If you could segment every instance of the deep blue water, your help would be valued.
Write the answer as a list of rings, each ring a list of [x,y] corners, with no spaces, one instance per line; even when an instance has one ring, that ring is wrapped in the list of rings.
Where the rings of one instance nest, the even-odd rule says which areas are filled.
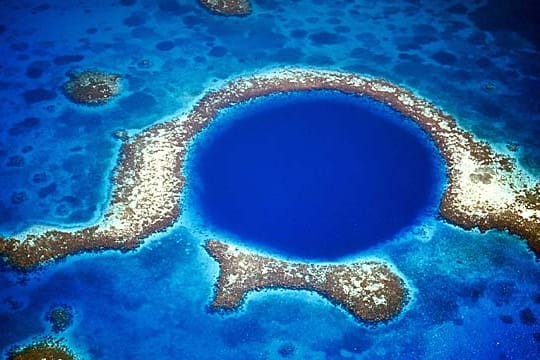
[[[209,13],[195,0],[30,0],[18,1],[0,0],[0,235],[22,232],[37,224],[71,226],[100,218],[110,190],[112,172],[121,143],[111,135],[118,129],[140,130],[185,111],[205,90],[238,75],[275,67],[301,66],[350,71],[387,79],[412,90],[456,117],[459,125],[505,153],[509,142],[519,146],[514,154],[519,164],[538,177],[540,171],[540,83],[539,12],[536,0],[443,0],[333,1],[311,0],[283,1],[253,0],[253,14],[243,18],[225,18]],[[173,229],[148,241],[140,250],[125,254],[110,252],[74,256],[29,274],[21,274],[0,263],[0,358],[11,346],[49,335],[64,339],[84,359],[387,359],[497,359],[538,360],[540,351],[540,265],[521,239],[496,230],[483,234],[449,225],[430,211],[430,201],[413,226],[374,246],[348,257],[347,261],[376,256],[390,262],[406,277],[413,290],[412,302],[403,316],[388,324],[370,329],[317,295],[306,292],[270,291],[250,295],[239,313],[218,314],[207,311],[217,273],[217,265],[200,246],[213,232],[200,228],[194,208],[186,209]],[[102,107],[88,108],[69,103],[60,90],[69,72],[95,68],[122,74],[122,92],[118,99]],[[67,304],[75,310],[74,324],[62,334],[54,334],[45,318],[52,305]]]
[[[292,257],[322,260],[332,260],[357,253],[393,236],[406,227],[418,224],[419,216],[430,210],[434,214],[441,194],[442,161],[437,150],[424,133],[409,120],[373,101],[332,92],[306,92],[270,96],[227,111],[201,136],[195,149],[189,176],[195,204],[205,226],[237,236],[241,242]]]

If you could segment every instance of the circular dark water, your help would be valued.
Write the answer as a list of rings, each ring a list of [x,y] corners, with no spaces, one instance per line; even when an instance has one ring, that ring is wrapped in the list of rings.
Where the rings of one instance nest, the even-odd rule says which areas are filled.
[[[189,175],[189,196],[204,225],[215,231],[231,234],[247,245],[291,257],[322,260],[331,260],[357,253],[391,237],[407,226],[415,224],[419,216],[435,209],[440,197],[442,161],[437,150],[424,133],[411,121],[373,100],[325,91],[275,95],[239,105],[223,114],[198,138],[190,156]]]

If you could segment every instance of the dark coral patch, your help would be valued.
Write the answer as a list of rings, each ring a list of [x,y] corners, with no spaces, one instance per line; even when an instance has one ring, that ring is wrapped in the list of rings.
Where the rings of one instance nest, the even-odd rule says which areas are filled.
[[[478,8],[469,15],[470,19],[474,22],[477,27],[483,30],[497,32],[501,33],[506,31],[517,33],[528,40],[538,48],[540,48],[540,11],[538,11],[538,2],[535,0],[518,0],[514,1],[502,0],[490,0],[485,2],[482,6]]]
[[[28,117],[23,120],[14,124],[7,132],[11,135],[18,135],[26,133],[34,129],[39,126],[40,122],[40,119],[35,117]]]
[[[295,352],[295,348],[293,344],[289,343],[285,343],[280,346],[278,350],[278,353],[281,357],[286,358],[293,356]]]
[[[142,39],[151,39],[157,36],[157,35],[153,28],[146,26],[139,26],[141,27],[136,27],[131,31],[131,35],[133,38]]]
[[[50,9],[50,5],[46,3],[43,3],[39,5],[32,8],[32,13],[36,14],[37,13],[45,11],[49,9]]]
[[[445,65],[453,65],[457,60],[456,56],[448,52],[444,51],[439,51],[432,55],[433,59],[440,64]]]
[[[64,331],[72,325],[74,316],[72,308],[68,305],[63,304],[58,306],[52,307],[46,315],[46,319],[52,326],[52,330],[57,333]]]
[[[309,39],[314,43],[321,45],[330,45],[342,43],[346,41],[346,38],[340,35],[335,34],[330,32],[323,31],[321,32],[314,33],[310,35],[309,34]]]
[[[62,197],[61,202],[64,202],[73,207],[77,207],[81,205],[82,203],[81,199],[78,199],[80,198],[69,195]]]
[[[76,54],[72,55],[63,55],[55,57],[53,61],[55,65],[59,66],[81,61],[84,59],[84,55],[79,54]]]
[[[300,29],[295,29],[290,32],[291,37],[296,38],[303,38],[307,35],[307,31]]]
[[[207,61],[206,58],[206,57],[201,56],[197,56],[193,58],[194,62],[199,63],[205,63]]]
[[[187,13],[191,11],[193,11],[193,7],[184,5],[180,5],[177,1],[173,0],[162,0],[160,1],[159,2],[159,9],[163,12],[168,13],[172,15],[179,16]]]
[[[55,99],[58,95],[53,91],[42,88],[38,88],[36,89],[28,90],[26,91],[22,94],[26,103],[31,104],[39,102],[47,101]]]
[[[327,25],[328,24],[335,25],[341,24],[341,20],[337,18],[333,17],[326,20]]]
[[[57,188],[56,182],[42,188],[38,191],[38,196],[41,198],[45,198],[51,195],[56,192]]]
[[[133,14],[130,16],[124,19],[123,22],[126,26],[130,27],[134,27],[142,25],[146,23],[146,19],[144,15],[142,14],[136,13],[138,14]]]
[[[11,167],[20,167],[24,166],[25,162],[25,160],[23,156],[19,155],[16,155],[9,157],[8,162],[7,160],[6,166]]]
[[[164,41],[157,43],[155,47],[159,50],[162,51],[168,51],[174,48],[175,45],[174,42],[170,41]]]
[[[526,308],[520,311],[520,321],[525,325],[529,325],[527,326],[533,325],[538,323],[537,319],[535,315],[530,308]]]
[[[10,200],[12,204],[16,205],[20,204],[24,202],[28,199],[28,196],[26,192],[24,191],[16,191],[11,194]]]
[[[227,53],[227,49],[225,47],[221,46],[214,46],[208,53],[208,55],[214,57],[222,57]]]
[[[44,172],[39,172],[41,173],[36,173],[32,175],[32,182],[36,184],[38,184],[46,182],[48,177],[47,178],[47,174]]]
[[[334,27],[334,29],[336,32],[343,33],[347,33],[351,31],[350,27],[341,25]]]
[[[499,315],[499,319],[504,323],[507,324],[511,324],[513,323],[513,319],[512,316],[508,315],[501,314],[503,315]]]
[[[10,45],[10,48],[17,51],[23,51],[28,49],[29,48],[29,44],[25,42],[19,42]]]
[[[183,17],[183,20],[182,20],[185,25],[190,27],[201,24],[202,23],[202,19],[200,17],[192,15],[190,15]]]
[[[47,61],[34,61],[28,65],[26,72],[26,76],[30,78],[38,78],[52,65]]]

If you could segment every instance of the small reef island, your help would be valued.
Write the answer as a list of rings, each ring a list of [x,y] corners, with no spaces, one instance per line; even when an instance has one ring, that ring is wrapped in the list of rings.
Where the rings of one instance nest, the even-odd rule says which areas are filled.
[[[249,0],[199,0],[202,5],[211,11],[221,15],[232,16],[243,16],[247,15],[251,13],[251,5]]]
[[[358,319],[367,323],[371,323],[389,320],[399,314],[407,302],[408,293],[402,279],[385,264],[378,261],[367,261],[350,264],[325,265],[289,262],[255,254],[215,240],[206,242],[205,248],[220,265],[220,274],[217,284],[215,297],[211,305],[214,310],[229,310],[237,308],[243,301],[246,294],[250,291],[268,288],[279,288],[314,291],[329,299],[333,303],[340,305]]]
[[[116,74],[111,74],[100,71],[84,71],[82,72],[70,74],[70,79],[63,86],[64,93],[68,99],[75,103],[90,106],[96,106],[104,104],[119,93],[119,83],[120,75]]]
[[[366,96],[388,105],[416,123],[430,136],[446,161],[448,182],[439,207],[440,214],[447,220],[466,229],[478,228],[482,231],[493,229],[507,230],[524,238],[536,254],[540,256],[540,183],[519,167],[511,157],[497,153],[485,142],[479,141],[459,127],[454,119],[429,102],[398,86],[381,79],[374,79],[350,73],[300,69],[287,69],[266,72],[238,78],[215,90],[208,91],[188,113],[170,121],[152,126],[124,143],[118,165],[115,171],[113,192],[108,207],[99,223],[84,228],[69,230],[52,229],[21,234],[15,237],[0,239],[0,254],[17,269],[28,270],[46,262],[82,252],[112,249],[127,251],[138,247],[147,237],[172,225],[180,215],[179,196],[186,182],[183,167],[191,142],[223,109],[254,98],[283,92],[321,90],[332,90],[356,96]],[[213,308],[233,309],[239,305],[246,292],[268,288],[281,288],[311,290],[321,294],[362,320],[369,322],[385,321],[398,315],[405,306],[409,294],[403,279],[383,261],[370,261],[348,264],[307,264],[286,262],[213,240],[206,243],[206,250],[219,262],[220,270]]]

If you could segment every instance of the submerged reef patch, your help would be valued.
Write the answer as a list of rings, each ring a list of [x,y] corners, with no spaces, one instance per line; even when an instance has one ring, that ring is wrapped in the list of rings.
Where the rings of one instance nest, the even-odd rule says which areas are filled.
[[[490,229],[503,229],[519,235],[526,239],[533,250],[540,255],[540,183],[518,166],[513,158],[495,152],[488,143],[479,141],[456,125],[456,121],[432,104],[409,91],[384,80],[364,77],[351,73],[298,69],[289,69],[268,72],[236,79],[215,90],[208,91],[188,113],[170,121],[158,124],[131,138],[123,144],[121,157],[115,171],[113,193],[106,213],[99,223],[88,227],[70,230],[47,229],[10,238],[0,238],[0,254],[19,269],[28,269],[45,262],[79,252],[109,249],[129,250],[137,247],[150,235],[172,225],[180,213],[179,195],[185,184],[183,166],[188,149],[194,137],[214,119],[219,111],[237,103],[247,101],[253,98],[287,91],[335,90],[358,96],[367,96],[390,106],[415,122],[431,137],[446,161],[448,184],[440,204],[440,213],[445,219],[466,229],[477,228],[483,231]]]
[[[63,90],[68,99],[76,103],[85,105],[94,106],[100,105],[105,103],[118,94],[120,89],[119,86],[120,75],[116,74],[111,74],[99,71],[85,71],[83,72],[71,74],[71,79],[64,84]]]
[[[7,360],[73,360],[77,358],[68,347],[59,341],[56,341],[50,338],[36,341],[29,345],[16,347],[10,350],[7,356]]]
[[[251,5],[249,0],[199,0],[202,5],[208,9],[214,12],[222,15],[235,16],[242,16],[247,15],[251,13]]]
[[[402,279],[397,275],[384,263],[372,260],[347,264],[315,264],[290,262],[256,254],[212,239],[206,243],[205,247],[208,252],[221,266],[214,299],[210,307],[216,310],[233,310],[240,306],[248,292],[262,290],[268,288],[280,288],[313,291],[320,294],[333,303],[342,307],[359,320],[369,323],[391,320],[401,312],[408,298],[408,292]]]
[[[50,309],[46,316],[47,321],[52,325],[53,332],[58,333],[64,331],[72,325],[74,316],[72,308],[68,305],[63,304],[63,305],[56,306]]]

